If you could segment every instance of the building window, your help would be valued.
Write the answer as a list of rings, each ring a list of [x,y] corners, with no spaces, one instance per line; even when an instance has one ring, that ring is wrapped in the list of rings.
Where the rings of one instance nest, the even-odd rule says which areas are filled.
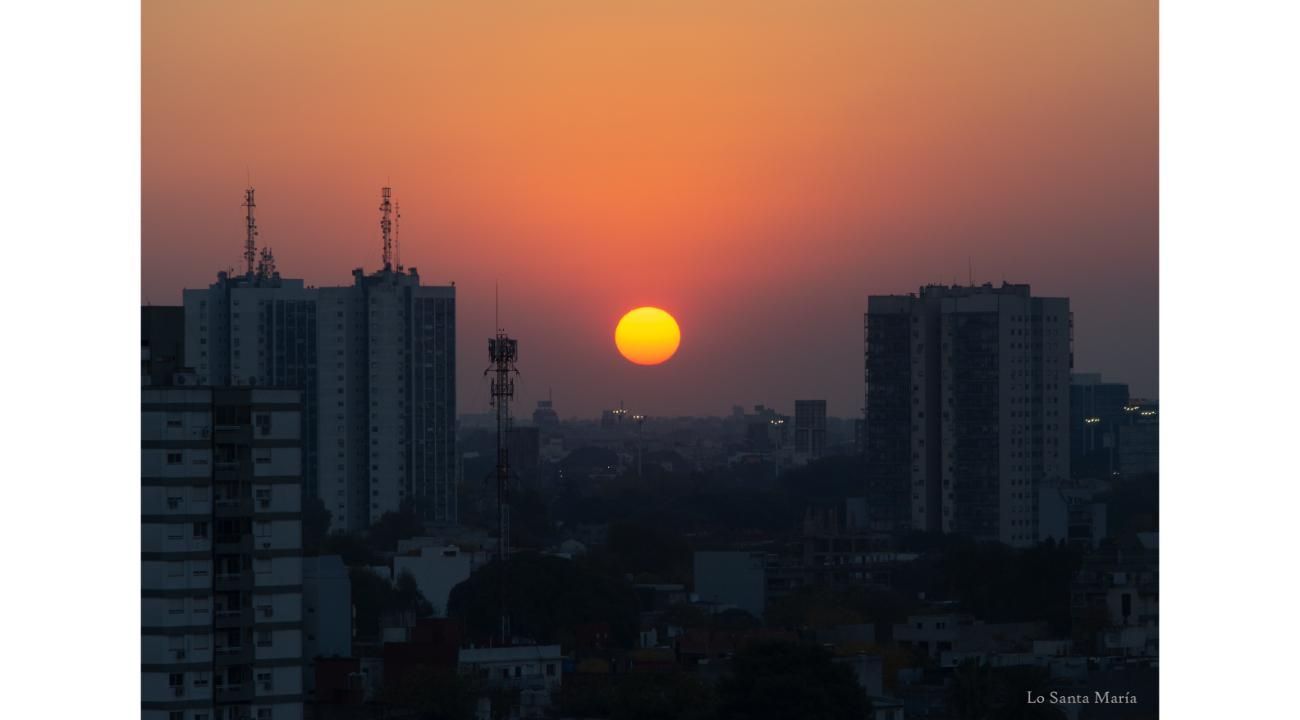
[[[264,630],[260,630],[257,634],[257,647],[271,647],[273,640],[273,635],[272,631]]]
[[[171,673],[169,676],[169,687],[183,687],[184,683],[184,673]]]
[[[166,463],[169,465],[178,465],[183,463],[183,454],[179,452],[169,452],[166,456]]]
[[[197,539],[203,539],[207,538],[208,530],[208,522],[195,522],[193,525],[193,537]]]

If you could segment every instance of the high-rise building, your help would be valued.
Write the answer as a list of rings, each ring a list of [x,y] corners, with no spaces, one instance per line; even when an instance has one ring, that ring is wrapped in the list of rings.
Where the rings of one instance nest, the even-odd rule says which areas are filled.
[[[142,666],[142,717],[151,720],[229,720],[247,718],[302,719],[303,659],[300,392],[254,388],[143,387],[142,392]]]
[[[825,452],[827,423],[826,418],[826,400],[796,400],[795,405],[794,432],[794,453],[811,459],[820,458]]]
[[[1027,545],[1038,541],[1038,489],[1068,479],[1070,452],[1069,414],[1072,325],[1068,299],[1031,297],[1029,285],[1004,283],[1000,286],[925,286],[918,295],[870,297],[866,316],[867,448],[869,518],[873,528],[923,530],[960,533],[1014,545]]]
[[[141,306],[142,385],[171,385],[175,374],[185,368],[184,340],[184,312],[181,306]]]
[[[1124,408],[1125,417],[1118,427],[1116,440],[1118,461],[1118,472],[1127,478],[1159,473],[1159,406],[1157,401],[1142,399],[1132,399]]]
[[[533,424],[539,428],[549,430],[558,427],[559,423],[559,417],[553,405],[553,400],[549,398],[545,400],[539,400],[535,409],[532,414]]]
[[[1070,400],[1071,460],[1071,478],[1092,478],[1109,477],[1117,468],[1117,429],[1126,419],[1125,407],[1129,404],[1129,389],[1126,384],[1103,382],[1100,373],[1076,373],[1071,376]]]
[[[412,505],[427,521],[455,523],[457,516],[455,473],[455,286],[422,286],[416,268],[387,267],[369,276],[355,269],[353,286],[308,288],[302,280],[283,278],[277,273],[220,274],[212,287],[184,291],[186,355],[201,384],[298,388],[303,392],[304,491],[320,498],[332,516],[332,527],[360,531],[385,513]]]

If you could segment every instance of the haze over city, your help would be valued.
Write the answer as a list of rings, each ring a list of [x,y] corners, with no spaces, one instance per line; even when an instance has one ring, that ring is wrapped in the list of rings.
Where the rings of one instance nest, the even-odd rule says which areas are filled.
[[[925,283],[1022,281],[1038,296],[1069,296],[1074,316],[1075,368],[1128,382],[1135,396],[1157,396],[1157,10],[1127,2],[1023,3],[1009,13],[929,2],[889,5],[822,2],[775,7],[738,3],[669,3],[647,10],[587,1],[546,8],[388,3],[347,5],[225,3],[202,6],[146,2],[143,17],[142,301],[177,305],[182,288],[207,287],[218,270],[241,266],[244,186],[257,187],[260,244],[274,248],[282,274],[316,285],[348,284],[352,269],[379,266],[378,188],[390,184],[401,207],[401,257],[430,283],[457,283],[459,412],[487,410],[485,341],[493,331],[494,291],[499,285],[502,323],[520,343],[519,403],[526,408],[553,388],[560,414],[590,416],[620,401],[650,414],[725,414],[733,404],[791,406],[795,398],[826,398],[831,415],[855,416],[862,404],[862,318],[868,294],[914,292]],[[662,307],[682,325],[680,350],[664,365],[642,368],[619,357],[612,335],[622,313],[643,305]]]

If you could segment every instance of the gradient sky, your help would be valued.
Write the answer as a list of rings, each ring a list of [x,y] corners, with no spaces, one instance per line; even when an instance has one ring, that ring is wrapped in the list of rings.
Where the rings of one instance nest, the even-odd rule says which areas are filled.
[[[1156,3],[1137,0],[864,1],[450,2],[143,2],[142,300],[179,304],[181,287],[206,287],[219,269],[242,265],[242,192],[251,173],[262,243],[274,248],[281,273],[317,285],[350,284],[353,267],[375,270],[381,255],[377,213],[380,186],[391,184],[402,211],[402,260],[429,282],[457,282],[461,413],[487,411],[486,340],[493,330],[493,286],[500,283],[502,323],[520,342],[519,398],[525,415],[550,386],[561,416],[592,415],[619,402],[652,415],[726,414],[732,404],[765,403],[792,412],[795,398],[827,398],[831,415],[854,416],[863,403],[862,315],[868,294],[915,292],[920,284],[968,280],[1028,282],[1039,295],[1070,296],[1075,317],[1075,367],[1129,382],[1136,395],[1157,396],[1158,79]],[[612,331],[622,312],[644,304],[663,306],[682,324],[682,348],[668,364],[647,369],[621,359]]]

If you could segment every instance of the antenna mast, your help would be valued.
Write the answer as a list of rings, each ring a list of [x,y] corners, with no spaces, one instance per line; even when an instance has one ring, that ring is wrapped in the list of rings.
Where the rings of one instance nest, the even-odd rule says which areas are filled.
[[[493,373],[491,385],[491,405],[496,409],[497,429],[497,460],[496,469],[499,542],[498,546],[499,574],[500,637],[503,645],[508,645],[510,641],[510,627],[507,606],[507,561],[509,554],[510,515],[509,510],[509,468],[507,438],[510,427],[509,403],[514,393],[514,375],[518,374],[515,364],[517,357],[517,342],[498,327],[493,338],[488,341],[489,356],[492,363],[484,374]]]
[[[244,254],[246,265],[246,273],[251,276],[255,273],[255,264],[257,259],[256,246],[256,240],[258,233],[254,216],[255,203],[254,198],[255,189],[251,186],[246,189],[244,206],[246,210],[246,238]]]
[[[400,203],[394,203],[395,220],[394,229],[394,244],[395,262],[396,268],[400,273],[403,269],[400,247],[400,221],[401,217],[400,208]]]
[[[380,224],[383,241],[383,270],[392,270],[392,217],[391,188],[385,186],[382,190],[381,219]]]

